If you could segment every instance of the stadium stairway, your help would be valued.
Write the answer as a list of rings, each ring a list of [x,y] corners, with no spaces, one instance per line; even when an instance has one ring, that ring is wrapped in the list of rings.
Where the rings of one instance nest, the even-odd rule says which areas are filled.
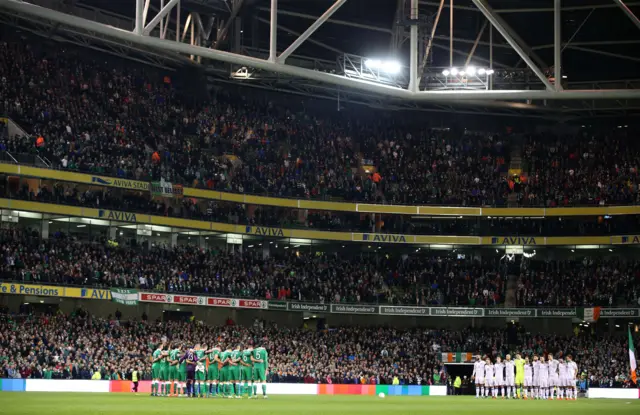
[[[510,274],[507,278],[505,300],[504,307],[509,308],[516,307],[517,303],[516,302],[516,294],[518,283],[518,276],[515,274]]]
[[[513,173],[518,172],[517,174],[521,173],[522,165],[521,149],[520,145],[514,145],[510,156],[509,171],[509,178]],[[516,193],[510,193],[508,197],[508,207],[518,207],[518,197]]]

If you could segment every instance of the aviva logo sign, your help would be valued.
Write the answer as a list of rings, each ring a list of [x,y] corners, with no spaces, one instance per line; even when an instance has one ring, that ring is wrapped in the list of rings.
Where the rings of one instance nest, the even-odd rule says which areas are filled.
[[[536,237],[491,237],[491,244],[498,245],[537,245]]]
[[[640,244],[640,235],[628,235],[626,236],[622,236],[621,239],[621,243],[624,244]]]
[[[256,235],[265,236],[284,237],[284,233],[283,229],[278,228],[274,228],[254,226],[246,226],[246,233]]]
[[[94,184],[121,188],[126,189],[148,191],[150,187],[149,183],[133,180],[113,178],[109,178],[97,176],[92,176],[90,181]]]
[[[363,234],[363,241],[371,242],[388,243],[407,243],[406,237],[405,235],[391,234]]]
[[[108,210],[104,210],[100,209],[98,214],[99,218],[109,220],[129,222],[137,222],[137,218],[135,213],[123,212]]]

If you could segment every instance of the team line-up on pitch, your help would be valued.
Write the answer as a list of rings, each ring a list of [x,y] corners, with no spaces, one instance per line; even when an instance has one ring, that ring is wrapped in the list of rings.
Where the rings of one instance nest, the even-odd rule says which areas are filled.
[[[472,376],[476,385],[476,398],[487,397],[497,398],[500,391],[503,399],[517,398],[530,399],[553,400],[555,391],[555,397],[560,400],[577,400],[577,378],[578,368],[571,355],[567,355],[566,360],[562,358],[555,360],[553,354],[549,353],[546,362],[544,355],[539,356],[535,353],[531,363],[528,356],[523,359],[520,354],[516,354],[515,360],[511,360],[511,356],[507,353],[504,363],[499,355],[494,364],[488,356],[481,358],[477,356]]]
[[[248,346],[244,349],[240,346],[223,350],[218,346],[208,349],[206,345],[197,344],[192,347],[183,347],[177,342],[171,343],[163,342],[152,354],[152,396],[220,397],[231,398],[241,398],[246,394],[249,399],[258,397],[258,385],[261,386],[263,398],[267,398],[267,390],[266,377],[268,365],[268,353],[264,347],[256,347]]]

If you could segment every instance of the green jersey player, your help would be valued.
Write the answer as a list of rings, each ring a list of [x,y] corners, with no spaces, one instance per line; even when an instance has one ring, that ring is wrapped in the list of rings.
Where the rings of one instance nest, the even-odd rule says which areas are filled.
[[[253,398],[252,397],[253,385],[253,363],[251,360],[253,353],[253,349],[250,345],[248,348],[243,351],[242,350],[240,363],[241,367],[240,372],[241,381],[243,382],[243,388],[248,394],[249,399]]]
[[[180,346],[176,345],[169,353],[169,376],[170,386],[173,384],[173,393],[176,397],[179,393],[179,364],[179,360],[181,356],[181,350]],[[171,395],[171,393],[168,394]]]
[[[266,389],[266,375],[268,367],[268,353],[264,347],[258,347],[253,350],[253,353],[251,359],[253,363],[254,395],[257,395],[257,384],[260,383],[262,387],[263,394],[263,398],[266,399],[267,398]]]
[[[159,345],[157,349],[153,352],[152,359],[152,396],[159,396],[158,387],[161,381],[161,361],[163,358],[163,353],[164,343]]]
[[[229,374],[231,383],[235,386],[235,394],[237,398],[241,397],[242,393],[240,389],[240,370],[241,354],[242,354],[240,345],[235,348],[231,353],[230,358],[230,365]]]
[[[231,398],[233,393],[231,384],[230,373],[230,365],[231,355],[232,351],[230,347],[221,353],[221,360],[223,364],[221,371],[220,378],[221,383],[222,381],[223,387],[222,385],[223,390],[222,395]]]
[[[181,396],[186,396],[186,381],[187,373],[186,364],[187,366],[186,360],[183,360],[183,361],[179,363],[178,374],[178,379],[180,384],[181,392]]]
[[[218,347],[214,347],[210,350],[206,351],[207,356],[209,363],[207,374],[207,396],[218,396],[218,385],[220,374],[221,359],[220,361],[221,349]]]
[[[169,375],[169,367],[170,369],[169,360],[169,352],[171,348],[170,343],[167,348],[162,351],[162,357],[161,361],[160,372],[161,388],[162,396],[168,396],[170,388]]]
[[[195,396],[204,397],[204,382],[206,378],[205,355],[205,350],[206,346],[202,347],[198,344],[195,347],[195,352],[197,359],[195,374]]]

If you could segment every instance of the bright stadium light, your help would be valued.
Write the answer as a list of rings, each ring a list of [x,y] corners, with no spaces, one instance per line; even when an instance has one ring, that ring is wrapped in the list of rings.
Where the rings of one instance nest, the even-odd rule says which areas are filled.
[[[368,59],[364,61],[367,68],[382,71],[389,74],[396,74],[400,72],[401,66],[399,62],[390,60],[388,61],[384,61],[377,59]]]
[[[484,75],[486,72],[484,68],[480,68],[479,70],[478,68],[478,74],[480,75]]]
[[[376,69],[380,68],[381,64],[382,64],[380,60],[374,59],[369,59],[365,60],[365,66],[372,69]]]
[[[458,73],[458,69],[454,67],[452,67],[450,71],[451,75],[456,76]]]
[[[446,69],[445,70],[444,69],[442,73],[444,76],[448,76],[450,75],[450,71]]]
[[[494,70],[492,69],[488,69],[487,71],[486,69],[486,74],[489,75],[490,75],[494,74]]]
[[[476,68],[473,66],[468,66],[466,69],[466,73],[470,76],[475,76],[476,72]]]
[[[386,61],[388,62],[383,62],[382,68],[381,69],[386,72],[390,74],[396,74],[400,72],[401,68],[401,66],[399,62],[395,61]]]

